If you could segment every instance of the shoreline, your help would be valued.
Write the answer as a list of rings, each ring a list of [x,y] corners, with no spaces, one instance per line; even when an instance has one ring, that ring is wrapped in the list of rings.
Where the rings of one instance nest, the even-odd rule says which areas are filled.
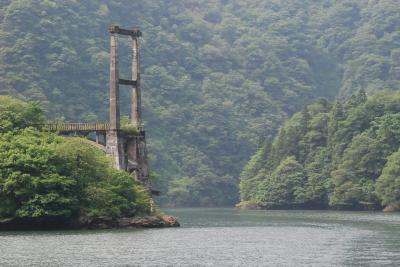
[[[144,216],[138,216],[113,219],[99,219],[88,221],[81,220],[61,221],[58,219],[47,219],[23,220],[19,219],[15,220],[4,220],[0,221],[0,231],[30,231],[37,230],[41,231],[52,230],[85,230],[120,229],[168,228],[173,227],[181,227],[176,217],[168,215],[146,215]]]
[[[176,217],[168,215],[148,215],[146,216],[138,216],[126,218],[121,218],[113,220],[103,220],[93,221],[86,224],[81,229],[124,229],[147,228],[162,228],[177,227],[181,227]]]
[[[391,204],[384,206],[369,203],[365,204],[361,203],[357,205],[338,205],[333,207],[325,206],[296,205],[273,207],[267,207],[263,206],[251,201],[245,201],[237,203],[234,208],[238,209],[247,210],[319,210],[324,211],[322,210],[343,211],[370,211],[393,212],[400,212],[400,204]]]

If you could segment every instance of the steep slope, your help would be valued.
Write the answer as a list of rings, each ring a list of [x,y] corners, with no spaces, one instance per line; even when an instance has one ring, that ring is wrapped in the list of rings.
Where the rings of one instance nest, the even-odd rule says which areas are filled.
[[[398,190],[398,173],[400,138],[400,92],[380,93],[368,99],[363,90],[357,95],[352,97],[344,103],[337,102],[333,105],[323,100],[307,106],[304,110],[296,114],[286,122],[272,142],[264,145],[251,160],[242,173],[240,186],[242,201],[249,201],[266,208],[326,208],[330,207],[352,209],[369,208],[378,208],[382,205],[398,204],[400,197]]]
[[[163,199],[165,203],[181,205],[221,205],[232,204],[238,200],[238,176],[245,163],[261,142],[274,135],[277,128],[287,117],[319,97],[332,99],[338,94],[345,97],[362,87],[371,92],[384,87],[395,89],[398,82],[398,65],[396,45],[398,41],[398,8],[395,1],[321,1],[231,0],[185,1],[181,0],[165,1],[158,0],[142,1],[94,1],[2,0],[0,4],[0,93],[43,102],[47,107],[49,117],[77,121],[105,120],[107,115],[108,45],[107,25],[114,23],[124,26],[139,25],[143,31],[143,81],[145,122],[150,142],[151,165],[159,174],[157,183],[164,194]],[[129,53],[127,40],[121,39],[121,55]],[[122,64],[127,66],[129,58],[121,57]],[[364,39],[366,34],[370,41]]]

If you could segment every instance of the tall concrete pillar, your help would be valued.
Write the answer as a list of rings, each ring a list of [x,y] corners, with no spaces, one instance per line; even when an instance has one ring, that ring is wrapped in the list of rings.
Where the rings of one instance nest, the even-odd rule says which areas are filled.
[[[146,187],[150,188],[149,172],[148,167],[145,134],[144,130],[140,128],[140,134],[127,140],[127,148],[128,164],[129,168],[135,170],[136,179],[143,183]],[[134,29],[135,32],[140,33],[136,35],[132,35],[132,80],[135,81],[134,85],[132,87],[131,112],[131,123],[140,127],[141,127],[142,120],[141,101],[140,66],[140,47],[139,38],[141,35],[139,29]]]
[[[132,36],[132,80],[136,82],[132,87],[131,111],[131,123],[140,127],[141,123],[141,99],[140,76],[140,50],[139,52],[140,47],[139,40],[136,36]]]
[[[110,105],[109,109],[110,113],[110,129],[107,133],[106,140],[106,153],[112,157],[116,169],[124,169],[125,167],[124,160],[123,145],[119,135],[120,125],[119,93],[119,80],[118,63],[117,42],[117,38],[116,34],[110,31],[111,34],[110,39],[110,81],[109,87],[110,101]]]
[[[117,41],[117,37],[115,33],[111,33],[110,40],[111,47],[110,54],[110,86],[109,90],[110,96],[110,130],[119,130],[120,126],[120,120],[119,97],[119,79],[118,60]]]

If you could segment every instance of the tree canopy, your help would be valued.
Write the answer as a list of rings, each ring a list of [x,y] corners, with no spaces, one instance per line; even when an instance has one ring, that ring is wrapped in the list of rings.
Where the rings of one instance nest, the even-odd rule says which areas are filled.
[[[346,0],[342,1],[326,0],[206,0],[202,1],[186,0],[107,1],[15,0],[1,0],[0,8],[0,94],[8,94],[20,99],[40,101],[46,108],[49,119],[64,118],[69,121],[102,121],[107,119],[108,98],[107,94],[109,37],[106,29],[112,22],[125,27],[138,26],[143,30],[142,47],[142,68],[144,120],[148,132],[151,167],[159,173],[158,187],[163,193],[163,202],[176,205],[222,205],[238,202],[238,176],[246,162],[261,144],[275,135],[278,128],[287,118],[321,97],[332,100],[336,97],[346,100],[361,89],[369,93],[385,90],[398,90],[400,77],[400,17],[400,7],[397,0],[375,1]],[[128,39],[120,38],[121,78],[128,77],[129,56]],[[128,114],[128,90],[121,88],[123,113]],[[324,142],[324,137],[316,130],[307,137],[317,142]],[[323,125],[326,117],[313,121]],[[294,146],[303,146],[292,139]],[[299,131],[297,126],[288,131]]]
[[[274,139],[272,145],[263,145],[242,172],[240,184],[242,201],[253,201],[264,207],[294,207],[298,206],[312,208],[330,207],[343,208],[376,208],[382,205],[395,204],[399,203],[398,169],[397,165],[400,136],[400,118],[399,114],[400,98],[400,93],[381,93],[367,98],[363,90],[344,103],[338,102],[330,104],[324,100],[306,106],[303,111],[294,114],[292,118],[283,125]]]

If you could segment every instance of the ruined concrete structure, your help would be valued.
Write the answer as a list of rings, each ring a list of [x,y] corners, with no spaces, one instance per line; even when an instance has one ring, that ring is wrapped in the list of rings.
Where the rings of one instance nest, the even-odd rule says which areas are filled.
[[[112,26],[108,29],[111,35],[110,45],[111,43],[110,60],[110,129],[107,133],[106,140],[106,151],[114,160],[116,168],[123,169],[135,174],[138,180],[146,184],[149,184],[149,174],[147,160],[146,149],[145,132],[143,129],[141,121],[141,99],[140,76],[140,55],[139,38],[142,32],[137,28],[130,30],[122,29],[117,26]],[[118,35],[126,35],[131,37],[132,41],[132,76],[130,80],[120,79],[118,68],[118,54],[117,39]],[[138,130],[134,133],[123,132],[120,128],[119,85],[126,85],[130,86],[132,91],[131,108],[131,119],[130,123]]]
[[[76,134],[88,136],[92,133],[95,133],[97,146],[101,145],[109,156],[113,158],[115,168],[125,170],[132,174],[137,180],[141,182],[151,191],[147,158],[146,147],[145,132],[142,125],[140,75],[140,49],[139,38],[142,34],[140,30],[136,28],[129,30],[120,28],[117,26],[111,26],[108,30],[110,34],[110,76],[109,95],[110,99],[109,114],[109,123],[52,123],[45,125],[49,130],[59,132],[62,134]],[[132,41],[132,77],[128,80],[119,78],[118,63],[118,35],[122,35],[129,36]],[[125,85],[129,86],[132,92],[131,102],[130,131],[121,129],[120,118],[120,102],[119,95],[120,85]]]

